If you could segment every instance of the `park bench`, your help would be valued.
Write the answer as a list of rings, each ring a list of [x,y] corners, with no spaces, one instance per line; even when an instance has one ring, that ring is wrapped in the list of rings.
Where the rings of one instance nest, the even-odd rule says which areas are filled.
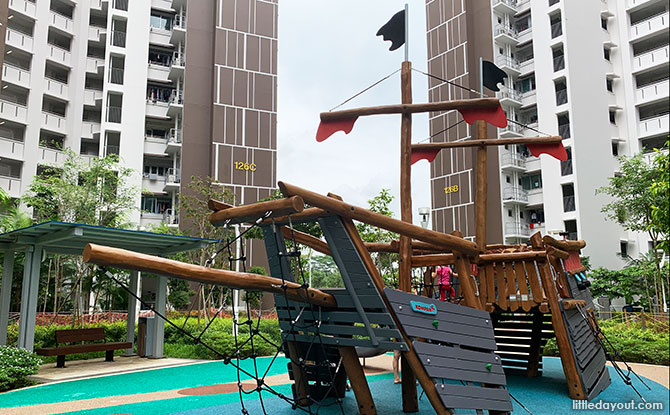
[[[55,334],[57,346],[37,349],[36,354],[44,356],[57,356],[57,363],[56,367],[61,368],[65,367],[65,355],[71,354],[91,352],[106,351],[106,361],[113,361],[114,350],[131,348],[133,343],[127,342],[104,342],[105,337],[104,328],[87,328],[85,329],[55,330]],[[103,342],[93,343],[83,343],[86,342],[94,342],[102,339]],[[59,345],[67,342],[68,344],[60,346]]]

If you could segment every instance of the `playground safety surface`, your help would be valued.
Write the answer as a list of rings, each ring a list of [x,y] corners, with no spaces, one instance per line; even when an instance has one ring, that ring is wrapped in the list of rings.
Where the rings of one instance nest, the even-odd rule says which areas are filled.
[[[82,414],[101,415],[130,414],[177,414],[184,415],[233,414],[241,413],[235,368],[220,361],[190,364],[46,384],[0,394],[0,413],[9,415],[18,414]],[[535,415],[565,413],[572,413],[572,401],[569,397],[559,359],[544,357],[544,376],[532,379],[519,376],[507,376],[508,387],[511,394]],[[391,356],[384,355],[376,358],[366,359],[366,373],[379,414],[402,414],[400,385],[394,385],[391,371]],[[668,400],[668,366],[635,365],[636,371],[645,377],[645,381],[652,389],[648,390],[635,379],[634,384],[648,402],[662,402],[664,410],[643,412],[651,414],[667,414],[670,407]],[[610,367],[612,385],[593,401],[621,402],[640,401],[634,391],[623,383]],[[290,395],[292,386],[286,372],[285,360],[281,358],[271,366],[266,380],[277,392]],[[268,414],[291,414],[305,412],[295,411],[283,400],[264,394],[263,403]],[[245,405],[250,414],[263,414],[257,394],[245,395]],[[352,392],[348,392],[343,404],[344,414],[356,414],[356,403]],[[430,414],[434,411],[423,395],[419,402],[420,414]],[[339,406],[321,408],[320,415],[340,414]],[[271,363],[271,358],[258,358],[259,370],[264,370]],[[514,402],[514,414],[529,414],[519,404]],[[578,410],[573,413],[586,414],[597,414],[603,411]],[[254,385],[242,380],[244,390],[253,389]],[[613,412],[619,414],[634,414],[640,411],[622,411]]]

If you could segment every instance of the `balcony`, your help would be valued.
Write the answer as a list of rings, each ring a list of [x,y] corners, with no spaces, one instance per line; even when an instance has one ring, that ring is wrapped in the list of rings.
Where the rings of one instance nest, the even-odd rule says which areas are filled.
[[[53,10],[50,10],[49,24],[60,31],[68,34],[73,35],[73,25],[74,27],[73,20],[69,17],[65,16]]]
[[[509,121],[507,125],[504,129],[499,129],[499,133],[501,137],[519,137],[523,136],[523,130],[521,126],[517,124],[510,122]]]
[[[90,5],[92,10],[93,9],[98,11],[102,11],[103,4],[103,0],[90,0]],[[104,1],[107,2],[107,0]]]
[[[184,43],[186,34],[186,15],[176,14],[173,23],[171,36],[170,39],[170,43],[177,45],[180,43]]]
[[[92,165],[94,160],[98,158],[98,155],[96,154],[80,154],[81,159],[84,161],[85,165],[90,166]]]
[[[531,236],[531,230],[528,224],[523,222],[517,221],[510,221],[505,223],[505,237],[514,238],[525,238]]]
[[[64,100],[68,100],[68,85],[60,81],[46,77],[45,78],[45,88],[44,93],[51,96]]]
[[[520,61],[519,69],[520,73],[520,75],[525,75],[529,74],[535,70],[534,59],[535,58],[531,57],[523,61]]]
[[[104,42],[107,31],[106,27],[101,27],[89,26],[89,30],[88,39],[89,41],[98,42]]]
[[[500,91],[496,93],[499,99],[501,104],[512,104],[520,106],[521,104],[521,96],[520,92],[514,89],[504,87]]]
[[[149,42],[152,44],[162,45],[167,46],[171,46],[170,40],[172,35],[172,30],[169,30],[161,28],[154,27],[150,27],[150,33]]]
[[[179,190],[181,179],[180,169],[169,168],[165,178],[165,182],[163,190],[164,192],[177,191]]]
[[[173,128],[169,131],[166,151],[169,153],[175,153],[180,151],[182,146],[182,130]]]
[[[122,117],[122,107],[113,106],[109,106],[107,107],[106,116],[106,121],[112,123],[121,123]]]
[[[101,130],[100,122],[92,121],[82,121],[82,138],[92,140],[98,138]]]
[[[636,56],[633,59],[633,66],[632,64],[633,73],[644,71],[658,67],[662,65],[667,65],[669,61],[670,51],[669,53],[670,46],[666,45],[665,46],[644,53]]]
[[[531,156],[530,156],[526,158],[526,170],[529,171],[539,171],[541,168],[541,162],[539,157]],[[529,198],[531,196],[530,192],[529,194]]]
[[[173,56],[169,72],[168,77],[171,81],[176,82],[177,79],[184,76],[185,60],[185,55],[182,51],[182,53],[176,52],[173,52]]]
[[[511,72],[518,75],[520,72],[520,66],[519,61],[515,59],[505,55],[497,55],[495,61],[496,65],[507,72]]]
[[[666,78],[666,79],[638,88],[637,87],[635,101],[636,105],[640,105],[657,101],[663,99],[667,99],[670,93],[670,80]]]
[[[27,124],[27,108],[20,104],[14,103],[0,99],[0,118],[24,124]]]
[[[167,111],[167,116],[174,117],[183,110],[183,91],[174,91],[170,98]]]
[[[670,12],[667,11],[648,18],[631,26],[630,33],[630,40],[635,41],[663,31],[668,31],[669,25],[669,20]]]
[[[116,31],[112,30],[114,31],[111,31],[110,44],[117,47],[125,48],[126,42],[126,34],[125,32],[116,30]]]
[[[23,142],[8,138],[0,136],[0,155],[4,158],[8,158],[22,161],[24,156],[24,148],[25,146]]]
[[[499,13],[504,14],[515,14],[517,11],[517,0],[493,0],[493,10]]]
[[[169,228],[170,227],[178,227],[179,223],[179,216],[177,212],[173,211],[173,209],[167,209],[163,214],[163,223],[167,224]]]
[[[628,12],[636,10],[641,8],[647,4],[652,2],[654,0],[627,0],[626,9],[627,7]]]
[[[47,58],[57,63],[70,67],[71,65],[71,52],[59,46],[47,43]]]
[[[86,73],[96,74],[100,73],[104,69],[104,65],[105,61],[104,57],[94,57],[88,56],[86,62]]]
[[[22,196],[21,189],[21,181],[20,177],[12,177],[8,176],[0,175],[0,186],[7,194],[9,196],[13,198],[18,198]]]
[[[38,148],[39,164],[58,165],[62,165],[67,157],[63,151],[57,150],[50,148],[39,146]]]
[[[505,151],[502,156],[500,164],[502,170],[507,170],[526,171],[526,158],[520,154],[513,152]]]
[[[154,174],[150,174],[144,173],[142,180],[142,191],[154,194],[164,194],[165,181],[166,177],[162,175]]]
[[[528,192],[520,187],[508,187],[503,190],[503,203],[508,204],[515,204],[528,205]]]
[[[152,62],[149,62],[148,67],[148,71],[147,75],[149,79],[156,80],[160,82],[169,82],[170,66],[156,63]]]
[[[158,156],[162,157],[167,155],[166,149],[167,145],[167,141],[165,137],[145,136],[144,145],[144,154]]]
[[[50,131],[57,132],[57,133],[66,134],[66,118],[62,115],[49,112],[45,111],[42,111],[42,122],[41,127]]]
[[[164,101],[157,100],[147,99],[146,104],[146,116],[150,117],[168,119],[168,103]]]
[[[534,189],[528,190],[528,206],[542,206],[544,202],[542,188],[537,188],[539,189]]]
[[[566,212],[572,212],[576,210],[575,199],[574,195],[569,195],[571,196],[563,196],[563,211]]]
[[[31,76],[29,71],[12,65],[6,62],[3,64],[2,81],[7,82],[25,88],[29,88]]]
[[[102,101],[103,91],[99,90],[89,89],[84,89],[84,105],[87,106],[96,107],[100,105]]]
[[[105,157],[112,155],[114,155],[118,156],[120,153],[120,147],[117,145],[112,145],[108,144],[105,148]]]
[[[563,22],[559,21],[558,22],[551,24],[550,31],[551,29],[551,38],[554,39],[562,35],[563,34],[562,29],[562,23]]]
[[[516,30],[512,27],[505,25],[497,24],[494,29],[494,40],[502,43],[514,45],[518,43],[518,34]]]
[[[9,9],[13,11],[34,19],[36,18],[36,6],[35,2],[27,1],[29,0],[9,0]]]
[[[33,54],[33,38],[30,36],[9,28],[6,28],[6,46],[11,46],[29,53]]]
[[[655,117],[645,119],[639,121],[638,128],[638,132],[639,138],[649,137],[657,135],[666,134],[670,131],[670,114],[666,113]]]
[[[521,94],[521,103],[522,107],[529,107],[537,104],[537,95],[536,90],[531,90]]]

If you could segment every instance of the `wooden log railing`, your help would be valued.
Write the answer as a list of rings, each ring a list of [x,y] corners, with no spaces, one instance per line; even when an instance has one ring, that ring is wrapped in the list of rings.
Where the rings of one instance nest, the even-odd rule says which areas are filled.
[[[282,294],[286,291],[287,297],[292,300],[323,306],[336,307],[337,303],[333,296],[316,289],[310,288],[305,289],[299,284],[267,276],[209,268],[116,248],[97,245],[88,243],[83,252],[83,258],[85,262],[105,266],[175,277],[191,281],[220,285],[235,289],[251,290]],[[284,284],[288,289],[284,290]]]
[[[461,238],[426,229],[361,208],[346,203],[329,197],[318,194],[284,182],[278,182],[279,188],[285,196],[301,196],[306,203],[323,209],[346,218],[352,219],[412,238],[431,244],[442,247],[447,250],[457,250],[465,254],[475,256],[479,253],[476,244]]]
[[[233,224],[250,222],[254,222],[268,212],[271,212],[271,217],[278,217],[303,212],[304,208],[304,201],[299,196],[282,199],[272,200],[234,207],[217,201],[212,201],[208,202],[209,209],[223,207],[225,208],[211,213],[209,219],[213,226],[220,226],[228,223]]]

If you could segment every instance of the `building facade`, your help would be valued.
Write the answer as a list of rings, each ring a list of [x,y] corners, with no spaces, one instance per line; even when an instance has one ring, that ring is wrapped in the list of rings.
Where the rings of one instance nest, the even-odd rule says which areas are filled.
[[[276,180],[276,92],[277,2],[264,0],[189,2],[182,0],[83,0],[75,2],[64,0],[9,0],[0,101],[0,187],[16,199],[26,192],[36,174],[46,165],[59,165],[65,158],[64,148],[69,148],[87,160],[117,153],[123,165],[135,170],[130,184],[142,190],[130,219],[139,227],[147,228],[164,223],[174,226],[179,224],[179,194],[192,176],[209,176],[234,191],[237,203],[248,203],[270,195]]]
[[[532,157],[525,146],[498,147],[497,184],[489,180],[489,188],[498,186],[500,197],[498,211],[502,220],[501,239],[507,243],[525,242],[533,232],[552,233],[567,232],[568,239],[585,239],[588,243],[585,254],[590,256],[593,264],[614,268],[623,265],[616,253],[626,253],[634,256],[649,249],[646,235],[625,231],[615,223],[605,220],[600,208],[608,201],[594,190],[607,184],[618,168],[617,155],[631,155],[661,146],[668,136],[668,2],[664,0],[619,0],[576,2],[561,0],[494,0],[483,9],[480,2],[460,0],[427,1],[429,54],[429,66],[431,61],[431,39],[450,45],[457,34],[462,43],[462,33],[449,26],[450,21],[465,22],[467,29],[473,20],[491,27],[490,48],[480,43],[478,48],[467,39],[468,46],[463,49],[467,62],[474,56],[487,58],[490,49],[494,62],[508,74],[504,87],[497,94],[510,122],[507,128],[497,131],[500,137],[538,136],[543,134],[561,135],[569,156],[568,161],[560,162],[547,156]],[[459,72],[458,61],[447,59],[435,64],[448,74]],[[433,180],[439,179],[437,170],[444,167],[434,166]],[[441,189],[434,185],[433,194]],[[433,223],[441,230],[439,220]]]

